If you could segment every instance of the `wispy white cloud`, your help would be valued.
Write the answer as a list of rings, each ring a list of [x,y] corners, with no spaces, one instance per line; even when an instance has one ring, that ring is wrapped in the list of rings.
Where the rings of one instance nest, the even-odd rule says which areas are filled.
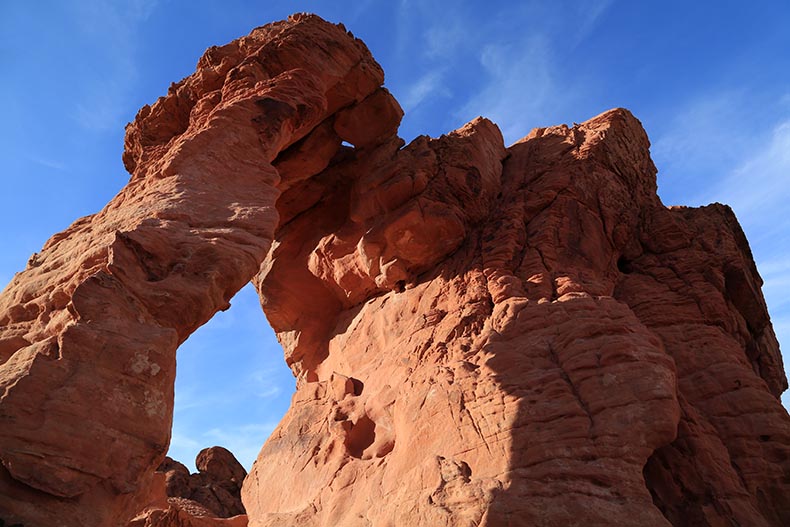
[[[764,280],[763,291],[765,295],[771,314],[777,314],[787,312],[790,316],[790,284],[790,270],[781,275],[766,275],[762,266],[758,264],[758,269]],[[786,342],[790,343],[790,339]]]
[[[270,399],[283,394],[286,388],[282,383],[279,369],[269,368],[263,368],[252,372],[248,377],[248,383],[250,390],[257,397],[261,399]],[[290,384],[287,388],[291,388]]]
[[[171,438],[170,452],[186,450],[192,451],[192,450],[201,448],[200,443],[192,437],[186,436],[178,432],[174,431]]]
[[[538,2],[525,2],[506,10],[493,10],[491,16],[477,17],[475,9],[448,9],[447,4],[400,2],[400,11],[403,22],[399,23],[399,54],[419,65],[413,69],[425,68],[425,73],[415,76],[405,89],[400,89],[397,94],[410,120],[409,112],[442,97],[452,100],[455,109],[448,108],[445,124],[457,126],[480,115],[490,118],[500,126],[507,142],[511,143],[527,134],[532,127],[553,124],[555,119],[577,103],[581,93],[577,84],[568,82],[559,57],[589,36],[597,29],[614,0],[603,0],[594,2],[583,2],[568,8],[548,5]],[[558,30],[569,37],[558,41],[554,35]]]
[[[741,216],[740,222],[774,228],[789,229],[786,211],[786,205],[790,196],[790,119],[777,124],[773,129],[765,144],[752,155],[745,159],[732,173],[727,176],[713,197],[717,201],[727,200]]]
[[[255,423],[223,428],[217,427],[187,435],[180,431],[173,431],[170,448],[168,456],[179,461],[195,472],[194,460],[202,449],[214,446],[221,446],[230,450],[243,466],[249,471],[261,448],[278,423],[273,422]]]
[[[243,466],[249,471],[261,448],[278,423],[274,422],[268,422],[221,428],[213,428],[188,436],[182,433],[174,431],[172,436],[170,449],[168,455],[186,465],[192,472],[196,470],[194,463],[196,456],[202,449],[214,446],[221,446],[230,450]]]
[[[213,440],[215,444],[223,446],[232,452],[244,467],[249,471],[259,452],[264,443],[278,424],[277,422],[268,422],[264,423],[250,424],[232,428],[224,429],[216,428],[209,430],[204,434],[204,438],[209,442]]]
[[[450,13],[446,13],[441,17],[441,22],[430,26],[426,29],[423,35],[423,56],[428,59],[445,59],[457,55],[459,48],[462,44],[470,35],[470,28],[465,26],[459,17],[454,16]]]
[[[722,89],[704,92],[676,105],[673,116],[663,118],[664,130],[655,136],[651,150],[652,156],[659,170],[659,192],[665,203],[698,206],[716,201],[732,205],[742,224],[746,225],[754,221],[765,221],[768,217],[767,202],[775,203],[780,196],[787,196],[788,184],[788,148],[790,120],[790,107],[784,110],[779,99],[766,100],[752,93],[741,90]],[[775,112],[768,112],[765,108],[774,108]]]
[[[396,19],[394,39],[392,43],[395,54],[401,57],[406,57],[414,40],[415,25],[412,17],[415,7],[411,6],[409,0],[400,0],[395,11],[395,21]]]
[[[72,118],[83,127],[92,130],[103,131],[116,128],[123,125],[125,116],[129,110],[123,103],[128,97],[131,88],[138,75],[138,67],[135,55],[139,42],[138,32],[141,24],[147,20],[157,7],[158,0],[98,0],[90,2],[74,2],[73,6],[79,30],[95,44],[103,73],[102,77],[93,79],[85,90],[86,95],[84,99],[76,101],[72,110]]]
[[[253,371],[240,378],[235,389],[231,390],[218,386],[206,386],[195,383],[187,384],[179,383],[176,390],[174,412],[178,416],[187,415],[198,409],[211,414],[220,412],[224,409],[236,407],[246,399],[272,399],[281,396],[287,397],[294,387],[291,377],[284,379],[280,368],[264,368]]]
[[[578,28],[574,36],[574,47],[577,46],[593,32],[598,24],[602,15],[612,6],[615,0],[593,0],[595,1],[581,2],[577,4],[578,14]]]
[[[408,138],[413,134],[425,133],[437,127],[435,112],[440,105],[453,97],[453,78],[458,72],[458,62],[468,50],[472,34],[467,21],[438,4],[402,0],[396,5],[395,36],[393,48],[394,61],[389,69],[393,83],[388,85],[406,113],[401,131]]]
[[[198,451],[217,444],[230,450],[245,467],[249,470],[260,448],[277,425],[276,417],[272,420],[273,409],[282,406],[283,402],[277,399],[289,396],[294,386],[286,386],[276,378],[280,372],[273,368],[256,370],[239,379],[232,389],[215,386],[207,387],[192,386],[176,390],[174,424],[169,455],[195,470],[193,463]],[[263,419],[262,423],[254,419]]]
[[[697,177],[700,170],[728,170],[744,156],[744,149],[751,147],[748,143],[751,134],[744,134],[742,128],[735,124],[742,120],[738,110],[743,107],[744,94],[738,92],[726,90],[713,93],[709,92],[677,104],[674,115],[666,119],[670,124],[663,134],[653,139],[651,153],[660,171],[660,175],[674,178],[670,183],[683,184],[684,194],[688,195],[686,182],[693,182],[691,176]],[[685,182],[681,182],[678,178],[683,178]]]
[[[683,147],[673,150],[680,161],[657,163],[659,166],[669,164],[675,173],[681,172],[684,177],[665,175],[664,179],[671,193],[681,196],[686,182],[693,191],[692,197],[685,204],[702,205],[713,202],[726,203],[732,207],[749,240],[760,270],[766,280],[765,292],[773,302],[780,301],[783,294],[775,295],[772,290],[786,282],[782,274],[787,272],[785,248],[790,244],[790,218],[786,213],[786,204],[790,198],[790,118],[778,122],[772,127],[759,128],[743,126],[739,121],[730,121],[727,131],[722,131],[720,137],[710,136],[711,143],[707,148],[710,152],[695,156],[692,152],[684,159],[681,153]],[[699,131],[700,138],[694,138],[682,133],[671,141],[679,143],[684,136],[694,143],[694,149],[707,149],[704,143],[709,127],[702,127]],[[661,155],[670,157],[672,150]],[[686,187],[686,194],[692,194]]]
[[[450,92],[444,84],[444,73],[441,71],[430,71],[418,79],[406,88],[405,95],[401,97],[401,105],[405,112],[410,112],[424,102],[428,98],[438,96],[449,96]]]
[[[265,440],[288,405],[295,382],[284,364],[281,349],[277,343],[260,307],[256,291],[251,285],[246,285],[232,300],[232,308],[218,314],[192,335],[179,349],[173,424],[173,443],[170,450],[170,456],[190,466],[196,455],[203,448],[219,445],[229,449],[248,468]]]
[[[159,0],[114,0],[113,2],[120,11],[134,20],[141,21],[147,20],[159,4]]]
[[[74,119],[83,127],[90,130],[103,131],[114,130],[121,125],[128,110],[124,105],[118,103],[125,90],[116,79],[107,79],[94,84],[90,100],[76,103],[73,114]]]
[[[191,412],[196,409],[212,412],[221,407],[232,405],[233,401],[238,399],[238,393],[233,393],[227,390],[220,390],[207,388],[203,389],[196,385],[190,385],[185,387],[181,386],[177,387],[174,406],[174,413],[177,415]]]
[[[27,156],[28,160],[34,163],[54,170],[63,171],[67,169],[66,165],[61,162],[55,160],[49,159],[39,156]]]
[[[349,6],[347,6],[347,10],[342,20],[338,20],[338,22],[342,22],[348,26],[346,27],[353,27],[358,19],[376,3],[376,0],[358,0]]]
[[[533,35],[525,38],[523,42],[509,44],[497,43],[485,45],[478,57],[487,77],[484,87],[464,104],[458,115],[463,121],[468,121],[479,115],[488,117],[498,124],[508,144],[527,134],[531,127],[545,124],[546,107],[565,104],[572,96],[572,88],[565,86],[561,90],[555,78],[550,46],[546,39],[539,35]]]

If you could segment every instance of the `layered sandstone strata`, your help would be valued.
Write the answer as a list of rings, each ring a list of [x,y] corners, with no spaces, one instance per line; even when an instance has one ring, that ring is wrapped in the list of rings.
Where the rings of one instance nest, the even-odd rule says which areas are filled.
[[[717,204],[697,209],[665,207],[656,195],[656,173],[642,126],[627,110],[611,110],[580,125],[537,129],[507,149],[495,124],[480,118],[438,139],[419,137],[407,146],[395,135],[402,112],[383,84],[383,74],[363,44],[339,27],[302,14],[205,53],[195,74],[175,85],[128,127],[124,159],[132,180],[105,208],[52,238],[6,289],[0,302],[0,518],[32,525],[122,525],[138,510],[167,448],[172,413],[175,348],[252,278],[298,382],[291,409],[267,443],[241,490],[251,526],[770,525],[790,525],[790,419],[777,397],[788,386],[748,245],[729,207]]]

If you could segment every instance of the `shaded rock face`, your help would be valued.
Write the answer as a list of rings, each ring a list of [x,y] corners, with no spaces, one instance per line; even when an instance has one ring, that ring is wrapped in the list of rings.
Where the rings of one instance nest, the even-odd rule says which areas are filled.
[[[154,482],[147,489],[148,495],[142,511],[126,527],[236,527],[243,527],[247,525],[247,519],[240,497],[242,483],[247,473],[232,454],[224,448],[215,446],[202,450],[198,455],[196,461],[198,472],[192,475],[183,464],[168,457],[163,461],[154,474]]]
[[[202,450],[198,455],[196,461],[197,473],[191,475],[184,465],[168,457],[156,470],[166,474],[166,492],[169,497],[190,499],[200,504],[212,512],[216,517],[224,518],[246,513],[239,497],[243,481],[247,474],[246,471],[229,451],[221,447],[212,447]]]
[[[144,490],[169,483],[154,471],[165,456],[171,426],[175,348],[252,278],[298,382],[291,408],[262,450],[241,491],[251,526],[706,525],[778,526],[790,524],[790,419],[777,397],[788,386],[748,245],[729,207],[717,204],[700,208],[665,208],[656,195],[656,173],[642,126],[627,110],[611,110],[580,125],[541,128],[507,149],[495,124],[480,118],[438,139],[419,137],[407,146],[396,135],[401,108],[382,86],[383,74],[361,41],[316,17],[302,15],[255,30],[247,37],[205,53],[194,75],[172,86],[167,96],[142,110],[127,130],[124,160],[132,176],[129,185],[101,211],[55,236],[2,293],[0,314],[0,518],[29,525],[123,525],[147,500]]]

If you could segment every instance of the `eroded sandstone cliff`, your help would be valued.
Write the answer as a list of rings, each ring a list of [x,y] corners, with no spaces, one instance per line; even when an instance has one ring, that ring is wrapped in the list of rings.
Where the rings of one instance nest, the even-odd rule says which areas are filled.
[[[191,475],[187,467],[167,456],[157,469],[152,484],[145,489],[146,499],[142,511],[125,527],[247,527],[247,518],[240,497],[240,490],[247,473],[230,451],[216,446],[201,450],[195,461],[198,472]]]
[[[613,109],[580,125],[540,128],[507,149],[495,124],[480,118],[440,138],[419,137],[407,146],[396,134],[402,111],[383,85],[383,73],[360,40],[314,16],[301,15],[255,30],[248,36],[205,53],[195,74],[179,82],[128,126],[124,160],[132,176],[127,187],[102,210],[54,236],[2,293],[0,313],[0,518],[30,525],[122,525],[139,510],[170,439],[176,347],[252,278],[298,382],[291,409],[264,447],[241,491],[251,526],[749,525],[790,525],[790,418],[777,399],[787,384],[749,246],[729,207],[716,204],[697,209],[665,207],[656,195],[656,170],[649,156],[649,142],[639,122],[627,110]]]

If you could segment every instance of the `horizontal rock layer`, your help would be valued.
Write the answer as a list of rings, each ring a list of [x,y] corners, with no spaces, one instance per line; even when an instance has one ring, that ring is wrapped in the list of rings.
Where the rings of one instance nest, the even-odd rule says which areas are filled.
[[[124,161],[133,177],[104,210],[55,235],[3,292],[0,306],[0,519],[35,525],[123,525],[143,505],[170,438],[176,347],[252,278],[298,382],[291,408],[263,449],[241,491],[251,526],[741,525],[790,525],[790,418],[777,399],[787,383],[748,244],[730,208],[716,204],[697,209],[664,207],[656,194],[656,172],[641,124],[626,109],[611,110],[580,125],[540,128],[507,149],[495,124],[480,118],[438,139],[419,137],[407,146],[396,136],[402,110],[383,86],[383,74],[361,41],[317,17],[302,15],[255,30],[247,37],[207,51],[197,69],[128,125]]]

